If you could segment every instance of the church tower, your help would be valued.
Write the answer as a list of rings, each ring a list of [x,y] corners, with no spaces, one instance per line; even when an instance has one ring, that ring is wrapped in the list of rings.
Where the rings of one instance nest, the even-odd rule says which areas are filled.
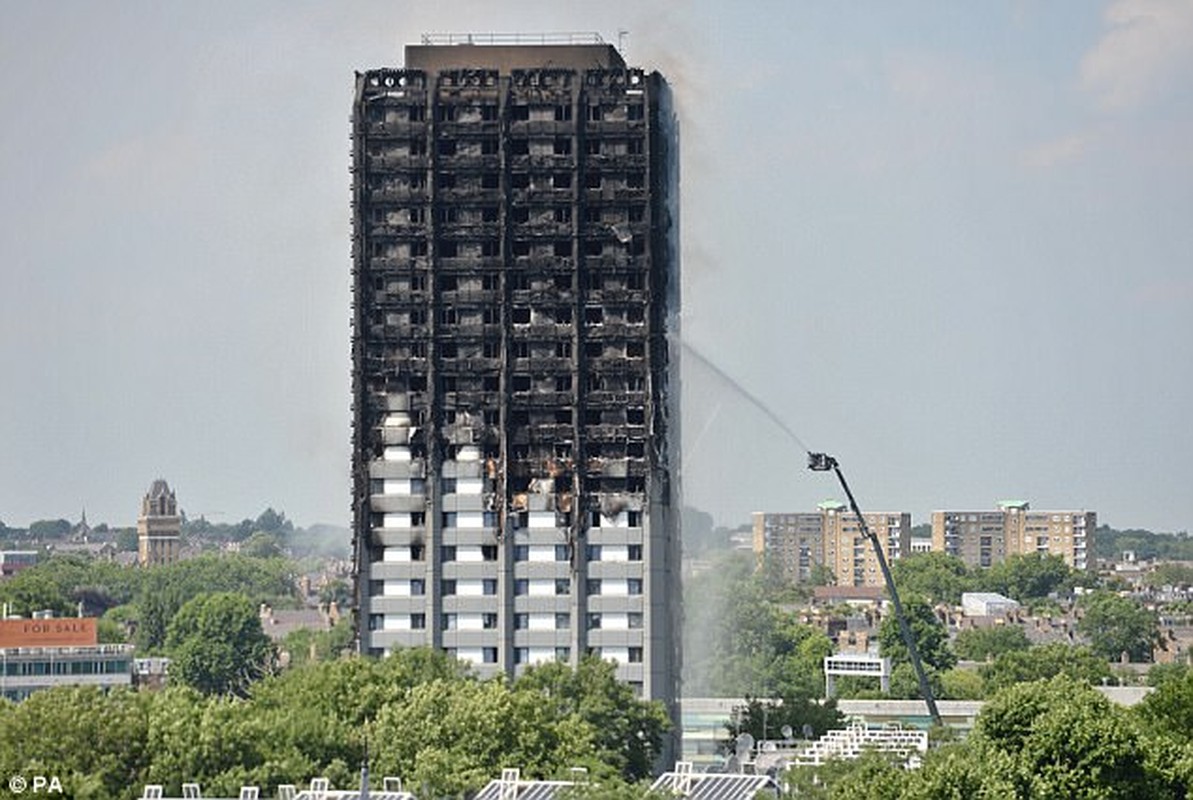
[[[179,557],[181,534],[181,518],[178,513],[175,494],[164,479],[156,479],[143,499],[141,514],[138,519],[138,561],[141,566],[151,566],[169,564],[177,561]]]

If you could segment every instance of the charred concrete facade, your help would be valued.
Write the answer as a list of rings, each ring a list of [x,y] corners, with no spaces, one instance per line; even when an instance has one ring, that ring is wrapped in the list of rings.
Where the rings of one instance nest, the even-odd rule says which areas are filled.
[[[614,47],[598,43],[553,45],[458,45],[425,42],[405,49],[405,67],[358,72],[353,117],[353,265],[354,533],[357,616],[361,651],[379,654],[400,646],[431,645],[471,661],[481,674],[516,674],[529,663],[576,660],[588,652],[617,661],[619,674],[645,697],[675,703],[679,670],[678,413],[678,310],[677,131],[668,88],[661,75],[627,67]]]

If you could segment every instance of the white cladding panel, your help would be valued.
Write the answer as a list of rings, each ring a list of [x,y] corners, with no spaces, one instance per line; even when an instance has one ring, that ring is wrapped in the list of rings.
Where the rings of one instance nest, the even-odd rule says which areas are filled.
[[[532,528],[556,528],[556,517],[554,511],[530,511],[528,515],[528,526]]]
[[[382,586],[382,596],[395,597],[407,597],[412,596],[411,589],[410,580],[384,580]]]
[[[601,587],[601,594],[608,596],[629,596],[628,583],[625,579],[607,579],[602,580]]]
[[[482,579],[458,579],[456,582],[456,589],[457,595],[475,597],[484,595],[484,587]]]
[[[382,492],[386,495],[409,496],[412,494],[412,482],[408,479],[387,479],[383,480]]]
[[[406,563],[411,561],[411,556],[409,547],[405,546],[385,547],[382,554],[382,561],[386,563]]]
[[[456,519],[456,527],[463,529],[479,529],[484,527],[484,521],[483,512],[458,512]]]
[[[480,545],[458,545],[456,549],[456,560],[459,562],[475,563],[484,561],[482,549]]]
[[[601,658],[608,661],[616,661],[622,664],[629,664],[629,651],[628,647],[601,647]]]
[[[456,494],[461,495],[479,495],[482,493],[483,485],[482,479],[478,478],[457,478],[456,483]]]
[[[555,596],[556,592],[556,584],[555,579],[530,579],[528,585],[528,594],[531,596]]]
[[[628,545],[610,545],[606,544],[601,546],[601,553],[600,560],[612,562],[629,562],[629,554]]]
[[[484,629],[483,624],[483,615],[480,613],[459,613],[457,617],[457,622],[458,630],[465,631],[479,631]]]
[[[551,647],[532,647],[528,649],[528,662],[532,664],[551,662],[555,661],[555,648]]]
[[[620,631],[629,630],[628,618],[628,614],[624,613],[611,613],[607,612],[601,614],[601,630],[615,630]]]
[[[532,562],[554,562],[556,559],[556,551],[554,545],[529,545],[527,559]]]
[[[530,613],[528,619],[528,629],[534,631],[554,631],[556,628],[554,613]]]

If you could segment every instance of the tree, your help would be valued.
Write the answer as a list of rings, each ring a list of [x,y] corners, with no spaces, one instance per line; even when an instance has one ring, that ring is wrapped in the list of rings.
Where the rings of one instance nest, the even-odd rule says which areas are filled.
[[[438,679],[412,687],[400,703],[387,704],[379,711],[370,740],[374,768],[378,773],[399,775],[422,796],[443,797],[475,792],[508,765],[518,765],[524,776],[545,778],[564,775],[571,766],[583,766],[598,775],[609,769],[594,755],[593,739],[597,732],[575,714],[560,718],[538,692],[513,691],[500,681],[447,681]]]
[[[743,733],[749,733],[758,741],[780,739],[784,726],[789,726],[795,736],[803,737],[807,730],[813,739],[822,736],[829,730],[844,727],[845,717],[837,708],[835,699],[820,702],[806,697],[794,697],[775,700],[763,700],[747,697],[745,704],[735,708],[730,723],[727,727],[730,743]]]
[[[1014,775],[1019,797],[1046,797],[1151,798],[1172,796],[1162,779],[1151,770],[1140,739],[1125,710],[1115,706],[1087,684],[1059,676],[1049,681],[1017,685],[1001,692],[984,706],[971,737],[980,755],[991,752],[1010,757],[1015,764]]]
[[[683,533],[682,539],[683,555],[687,557],[700,557],[710,550],[725,547],[728,541],[727,537],[714,538],[714,519],[711,514],[685,505],[681,510],[681,525]]]
[[[352,597],[352,586],[348,581],[337,578],[330,581],[319,590],[319,602],[329,605],[334,601],[341,608],[345,608],[351,603]]]
[[[1148,670],[1146,678],[1147,684],[1152,687],[1158,687],[1169,681],[1183,679],[1193,672],[1193,668],[1187,663],[1161,663],[1153,664]]]
[[[1193,539],[1187,531],[1171,533],[1159,533],[1142,529],[1115,530],[1106,525],[1098,526],[1094,540],[1094,555],[1101,560],[1118,560],[1124,551],[1133,551],[1139,560],[1174,560],[1193,561]]]
[[[121,688],[104,691],[96,687],[61,687],[38,691],[17,705],[0,700],[0,775],[53,775],[59,778],[68,797],[130,797],[134,788],[131,784],[146,769],[149,756],[145,749],[148,707],[151,695]]]
[[[1175,586],[1187,587],[1193,585],[1193,565],[1186,563],[1168,562],[1158,565],[1146,578],[1146,584],[1152,587]]]
[[[1044,599],[1053,593],[1071,589],[1076,576],[1059,555],[1033,553],[1025,555],[1013,555],[985,570],[979,581],[983,590],[999,593],[1026,604],[1033,600]]]
[[[268,508],[259,515],[255,523],[256,530],[268,533],[281,534],[286,534],[293,531],[293,524],[288,520],[283,512],[278,512],[271,508]]]
[[[166,639],[166,647],[171,656],[170,675],[205,694],[245,696],[250,683],[272,668],[273,645],[262,629],[259,616],[255,608],[245,596],[232,593],[216,593],[197,597],[187,602],[170,623]]]
[[[151,651],[159,648],[165,643],[166,632],[172,618],[187,601],[201,594],[216,592],[236,592],[244,595],[255,605],[262,603],[277,604],[292,600],[297,594],[292,565],[281,559],[257,559],[239,555],[205,556],[144,570],[137,603],[141,615],[135,640],[140,648]]]
[[[916,699],[922,697],[922,692],[917,674],[909,661],[893,663],[888,693],[884,696],[894,699]],[[942,671],[925,664],[925,673],[934,697],[938,698],[944,695],[944,687],[942,681]],[[867,697],[878,698],[884,698],[883,694],[878,689],[872,689],[868,691],[857,692],[853,695],[859,699]]]
[[[575,716],[595,730],[593,741],[599,760],[613,768],[626,781],[635,782],[650,776],[661,749],[663,735],[671,725],[661,704],[637,700],[631,687],[616,679],[616,666],[611,663],[592,656],[582,659],[575,669],[558,662],[529,667],[514,685],[514,690],[539,694],[539,701],[551,707],[557,717]]]
[[[831,641],[818,629],[799,623],[792,614],[779,607],[767,587],[765,577],[754,573],[754,558],[733,552],[722,557],[714,568],[684,585],[688,614],[685,619],[685,687],[692,693],[718,696],[795,697],[820,697],[823,693],[823,657],[832,652]]]
[[[1152,648],[1159,642],[1158,617],[1134,600],[1106,592],[1095,592],[1082,597],[1079,604],[1082,614],[1077,627],[1078,631],[1089,639],[1093,650],[1109,660],[1118,661],[1125,653],[1132,662],[1146,662],[1152,659]]]
[[[280,558],[283,554],[279,534],[258,530],[252,534],[241,544],[240,551],[241,555],[257,558]]]
[[[927,601],[920,597],[910,595],[902,604],[920,657],[925,666],[938,670],[951,669],[956,663],[956,657],[949,647],[947,630]],[[893,611],[882,620],[879,630],[879,648],[882,655],[891,658],[893,664],[910,663],[910,655],[902,636],[898,621]]]
[[[1134,710],[1142,722],[1150,729],[1164,734],[1175,739],[1185,745],[1193,744],[1193,670],[1186,669],[1181,673],[1174,673],[1166,680],[1159,681],[1154,692],[1149,693]]]
[[[953,668],[940,674],[941,694],[942,699],[957,700],[980,700],[986,696],[985,683],[980,674],[970,669]]]
[[[74,615],[80,602],[84,604],[85,612],[92,615],[103,613],[107,608],[127,602],[133,597],[139,576],[137,571],[128,569],[116,564],[77,554],[66,554],[46,558],[0,585],[0,597],[8,591],[18,595],[19,605],[28,606],[21,614],[48,608],[61,615]]]
[[[1085,646],[1073,646],[1061,643],[1043,644],[1021,651],[1007,651],[997,656],[993,662],[980,668],[980,672],[990,693],[1022,683],[1044,680],[1063,675],[1069,680],[1095,686],[1111,679],[1112,673],[1106,660]]]
[[[28,536],[33,539],[39,541],[58,540],[66,538],[70,533],[73,527],[71,523],[64,519],[55,519],[53,520],[38,520],[31,523],[28,529]]]
[[[10,607],[10,613],[23,616],[27,616],[42,610],[49,610],[60,616],[73,615],[74,609],[70,599],[51,578],[34,567],[25,569],[0,584],[0,602],[7,603]]]
[[[325,661],[338,658],[353,646],[354,634],[352,623],[348,618],[343,618],[328,630],[297,629],[287,634],[282,640],[281,649],[289,654],[289,664],[291,668],[313,661]]]
[[[139,537],[136,529],[127,527],[119,529],[116,535],[115,543],[118,550],[122,552],[137,552],[139,545]]]
[[[893,561],[891,565],[893,579],[901,594],[919,594],[933,604],[960,605],[962,592],[973,591],[977,581],[961,558],[940,552],[916,553]]]
[[[398,649],[383,659],[357,657],[304,665],[263,679],[250,688],[254,703],[268,708],[283,709],[296,706],[314,709],[321,717],[343,719],[351,728],[359,729],[375,718],[384,705],[400,702],[408,691],[421,683],[432,680],[454,681],[476,679],[465,663],[458,662],[442,651],[429,648]]]
[[[998,625],[987,628],[978,628],[963,630],[956,635],[953,644],[954,650],[961,659],[971,661],[985,661],[1006,652],[1026,650],[1032,646],[1023,628],[1018,625]]]

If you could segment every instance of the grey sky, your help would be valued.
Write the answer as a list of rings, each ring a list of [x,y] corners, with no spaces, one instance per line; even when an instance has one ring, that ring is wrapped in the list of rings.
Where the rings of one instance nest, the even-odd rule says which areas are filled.
[[[682,107],[685,336],[773,409],[809,446],[838,455],[864,508],[911,511],[920,522],[932,508],[985,508],[1008,496],[1030,500],[1036,508],[1093,508],[1107,524],[1171,530],[1193,528],[1193,431],[1188,412],[1193,376],[1193,2],[1178,0],[989,3],[613,2],[336,3],[5,2],[0,37],[0,448],[0,519],[11,525],[59,515],[129,525],[151,480],[167,477],[187,512],[231,522],[274,505],[300,524],[348,522],[349,121],[353,70],[401,63],[401,47],[428,31],[599,31],[611,42],[623,28],[628,61],[666,73]],[[684,487],[690,503],[736,525],[753,510],[801,510],[837,492],[828,477],[806,472],[802,454],[776,427],[696,361],[686,365]]]

